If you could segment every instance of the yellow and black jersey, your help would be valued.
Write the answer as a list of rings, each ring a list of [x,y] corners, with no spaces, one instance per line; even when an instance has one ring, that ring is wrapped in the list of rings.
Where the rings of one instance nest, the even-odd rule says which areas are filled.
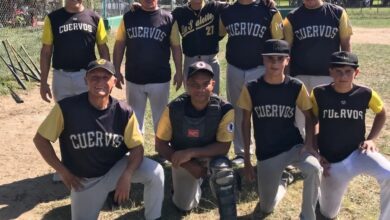
[[[250,69],[263,64],[262,55],[263,46],[266,40],[273,38],[274,39],[283,39],[283,27],[281,15],[277,9],[266,7],[260,0],[261,4],[255,2],[251,4],[245,5],[236,2],[222,11],[221,16],[222,24],[228,36],[228,41],[226,47],[226,58],[229,64],[233,65],[241,69]]]
[[[126,63],[125,76],[126,80],[137,84],[160,83],[168,82],[171,78],[171,70],[169,62],[170,56],[170,45],[180,45],[180,39],[176,36],[172,34],[173,19],[171,14],[164,10],[160,9],[150,12],[139,9],[140,10],[130,11],[123,15],[123,19],[117,32],[116,40],[126,42]]]
[[[219,40],[221,39],[219,35],[219,22],[220,14],[223,8],[227,7],[227,4],[216,1],[210,1],[203,4],[203,6],[199,11],[194,10],[190,7],[190,3],[184,6],[176,7],[172,13],[175,21],[174,25],[178,25],[178,28],[174,29],[179,31],[182,37],[182,41],[183,53],[187,56],[191,57],[201,55],[208,55],[217,54],[219,51]]]
[[[252,113],[252,117],[254,126],[254,135],[256,143],[256,155],[259,160],[264,160],[275,156],[290,149],[295,145],[303,143],[303,140],[298,129],[295,125],[295,110],[297,105],[303,111],[307,111],[311,109],[312,105],[307,91],[302,82],[290,76],[286,76],[284,82],[280,84],[269,84],[262,77],[255,81],[249,82],[242,90],[237,105],[241,108]]]
[[[98,44],[105,44],[107,41],[107,35],[102,18],[94,11],[86,9],[78,13],[68,13],[64,7],[51,13],[45,18],[42,39],[42,43],[46,45],[53,45],[53,67],[57,69],[75,70],[79,70],[87,67],[88,63],[96,59],[95,54],[95,42]]]
[[[104,175],[108,170],[132,148],[143,144],[143,138],[138,128],[138,123],[132,110],[126,103],[118,101],[114,98],[110,98],[110,104],[108,108],[104,110],[99,110],[93,107],[89,102],[87,92],[79,95],[64,99],[57,103],[48,116],[40,126],[37,132],[43,137],[53,142],[59,138],[60,142],[60,147],[63,163],[71,172],[77,176],[90,178]]]
[[[191,99],[187,94],[183,94],[170,103],[161,116],[156,135],[159,139],[170,142],[172,147],[176,150],[185,149],[195,147],[202,147],[215,142],[230,142],[233,140],[234,126],[234,111],[232,105],[229,103],[224,101],[216,96],[211,96],[209,104],[204,110],[199,111],[194,108],[191,103]]]
[[[313,107],[313,113],[318,117],[319,123],[318,145],[321,155],[325,157],[329,162],[333,163],[341,161],[350,155],[354,150],[358,149],[361,142],[365,140],[365,119],[366,109],[370,108],[375,113],[381,112],[383,108],[383,102],[376,92],[369,88],[357,85],[353,86],[352,90],[346,93],[340,93],[336,92],[331,84],[328,85],[320,86],[313,89],[311,96]]]
[[[352,34],[352,28],[345,10],[339,6],[325,2],[321,7],[314,9],[307,9],[304,5],[290,12],[283,22],[285,39],[287,41],[292,45],[291,49],[290,72],[291,76],[300,75],[315,75],[328,76],[328,72],[330,57],[332,53],[340,50],[340,39],[344,39],[350,37]]]

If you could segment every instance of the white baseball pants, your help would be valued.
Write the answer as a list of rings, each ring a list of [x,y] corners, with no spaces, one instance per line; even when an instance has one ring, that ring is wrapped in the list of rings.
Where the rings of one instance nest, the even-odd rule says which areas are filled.
[[[53,69],[52,89],[53,97],[54,95],[54,100],[57,102],[65,98],[80,94],[86,92],[88,89],[85,80],[86,69],[81,69],[80,71],[76,72],[66,72],[61,70]]]

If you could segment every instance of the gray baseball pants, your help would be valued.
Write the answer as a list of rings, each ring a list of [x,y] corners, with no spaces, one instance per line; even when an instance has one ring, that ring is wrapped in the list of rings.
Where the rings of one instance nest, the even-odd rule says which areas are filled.
[[[191,57],[185,56],[184,59],[184,63],[183,72],[184,76],[183,80],[186,87],[186,81],[188,73],[188,69],[191,64],[198,61],[202,61],[209,64],[212,67],[214,75],[213,79],[216,81],[215,86],[213,90],[214,93],[219,94],[220,88],[220,66],[218,60],[217,54],[212,54],[214,55],[202,55]]]
[[[242,110],[237,106],[237,102],[241,92],[242,88],[247,82],[252,81],[257,79],[264,74],[265,69],[264,66],[258,66],[255,68],[247,70],[243,70],[234,66],[230,64],[227,64],[227,98],[229,102],[233,105],[235,113],[234,122],[235,120],[234,138],[233,142],[234,146],[234,151],[236,155],[244,156],[244,146],[241,127],[242,121]]]
[[[367,174],[376,178],[380,186],[380,220],[386,220],[390,219],[390,162],[381,154],[377,152],[368,152],[367,154],[363,153],[359,150],[356,150],[342,161],[335,163],[331,163],[329,171],[330,175],[322,178],[320,199],[319,200],[321,213],[326,217],[331,218],[335,218],[339,212],[341,205],[342,198],[346,191],[349,182],[356,176],[360,174]]]
[[[88,89],[85,80],[86,69],[81,69],[80,71],[74,72],[66,72],[62,70],[53,69],[52,90],[55,102],[56,101],[57,102],[65,98],[80,94],[86,92]]]
[[[126,156],[120,160],[103,176],[94,178],[86,178],[82,183],[84,187],[79,191],[71,190],[71,204],[72,220],[93,220],[98,219],[99,213],[104,203],[109,192],[113,191],[116,187],[117,182],[128,164],[128,157]],[[146,220],[150,220],[158,218],[161,216],[161,211],[164,194],[164,171],[161,165],[154,161],[145,157],[137,170],[133,173],[131,181],[133,183],[140,183],[144,184],[144,191],[143,195],[144,199],[145,213],[144,213]]]
[[[257,161],[257,170],[258,190],[260,201],[260,210],[265,213],[271,213],[284,196],[286,192],[285,185],[282,184],[281,179],[282,173],[285,168],[286,167],[291,164],[299,168],[302,173],[304,179],[303,188],[303,199],[301,209],[300,219],[311,220],[316,219],[315,214],[315,209],[319,194],[320,183],[322,172],[322,168],[317,159],[307,152],[301,152],[304,145],[296,145],[291,149],[276,156],[262,161]]]

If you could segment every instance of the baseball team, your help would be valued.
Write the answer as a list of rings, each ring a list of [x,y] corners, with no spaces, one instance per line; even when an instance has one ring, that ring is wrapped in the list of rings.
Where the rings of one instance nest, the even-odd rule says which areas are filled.
[[[55,101],[54,107],[39,127],[33,141],[44,160],[52,167],[70,192],[72,219],[97,219],[101,209],[109,196],[119,205],[128,200],[132,183],[143,183],[144,216],[147,220],[164,219],[163,205],[165,177],[162,164],[171,163],[172,180],[172,202],[178,212],[186,214],[198,206],[202,195],[201,185],[206,179],[217,203],[220,220],[237,219],[236,197],[237,181],[233,165],[243,166],[243,173],[248,181],[256,181],[259,200],[259,211],[253,213],[252,219],[263,219],[272,213],[286,192],[289,180],[284,177],[286,167],[293,166],[301,171],[303,178],[302,204],[299,219],[308,220],[337,218],[349,182],[357,175],[367,174],[376,178],[380,186],[380,220],[390,219],[390,161],[379,152],[374,142],[385,124],[386,116],[383,100],[373,89],[356,83],[355,79],[359,72],[358,58],[352,51],[351,41],[352,29],[347,13],[342,7],[319,0],[303,0],[303,5],[293,10],[283,19],[272,0],[240,0],[230,3],[216,1],[192,0],[170,12],[159,8],[157,0],[142,0],[125,13],[117,30],[111,63],[104,22],[97,13],[84,7],[83,0],[65,0],[65,6],[51,13],[45,18],[40,59],[41,75],[40,95],[45,102]],[[158,155],[158,162],[144,156],[144,118],[148,99],[150,104],[155,135],[155,150]],[[227,102],[218,95],[220,91],[219,41],[227,35],[226,54],[226,84]],[[126,102],[111,97],[113,87],[120,89],[126,84]],[[184,86],[185,92],[169,102],[170,82],[177,90]],[[375,116],[370,129],[366,135],[366,109],[371,109]],[[61,156],[57,156],[52,144],[59,139]],[[234,147],[234,159],[227,158],[232,143]],[[51,86],[47,82],[51,67],[53,75]],[[256,156],[256,164],[252,165],[251,154]],[[124,73],[120,68],[125,55]],[[172,56],[174,72],[173,77],[170,62]],[[99,59],[95,54],[96,43]]]

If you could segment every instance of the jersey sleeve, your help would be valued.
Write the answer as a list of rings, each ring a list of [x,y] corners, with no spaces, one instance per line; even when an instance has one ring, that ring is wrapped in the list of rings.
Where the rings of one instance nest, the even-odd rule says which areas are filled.
[[[139,126],[136,118],[134,112],[129,119],[125,129],[124,136],[124,141],[128,149],[130,149],[143,144],[143,137],[140,131],[139,130]]]
[[[96,40],[98,45],[101,45],[107,43],[108,39],[107,38],[107,34],[104,23],[102,18],[100,18],[98,24],[96,35]]]
[[[51,24],[50,18],[47,15],[44,19],[44,24],[42,36],[42,43],[46,45],[52,45],[53,43],[53,36]]]
[[[312,103],[312,110],[313,114],[317,117],[319,116],[319,111],[318,104],[316,100],[316,98],[314,94],[314,90],[313,89],[310,95],[310,99]]]
[[[116,35],[116,40],[119,41],[125,41],[126,37],[126,34],[125,27],[123,19],[122,20],[117,30]]]
[[[170,38],[171,45],[174,46],[179,46],[180,44],[180,35],[177,21],[175,21],[172,27]]]
[[[170,120],[169,112],[169,108],[167,106],[166,108],[161,116],[160,120],[158,124],[156,135],[159,139],[166,141],[170,141],[172,138],[172,126]]]
[[[312,108],[312,104],[306,88],[302,83],[302,85],[297,99],[296,104],[300,110],[305,111],[310,110]]]
[[[369,102],[369,107],[373,112],[377,114],[383,110],[384,104],[382,100],[378,94],[373,89],[372,91],[371,98]]]
[[[272,37],[274,39],[282,39],[284,38],[283,29],[283,20],[281,15],[279,11],[278,11],[273,15],[270,28]]]
[[[222,118],[221,122],[219,124],[216,137],[216,140],[220,142],[230,142],[233,140],[234,128],[234,110],[232,109],[230,109]]]
[[[293,29],[291,24],[287,17],[286,17],[283,22],[283,28],[284,36],[284,40],[285,40],[289,43],[290,47],[292,46],[294,37],[293,33]]]
[[[243,87],[240,94],[239,98],[237,102],[237,106],[240,108],[251,112],[252,110],[252,101],[248,90],[246,86],[243,86]]]
[[[352,30],[352,26],[349,19],[347,14],[345,10],[343,10],[340,20],[339,26],[340,34],[340,38],[343,39],[349,37],[353,34]]]
[[[52,141],[50,142],[55,142],[58,138],[62,132],[64,128],[64,121],[62,111],[59,105],[55,103],[55,105],[49,114],[39,127],[37,132],[43,137],[46,139]]]

